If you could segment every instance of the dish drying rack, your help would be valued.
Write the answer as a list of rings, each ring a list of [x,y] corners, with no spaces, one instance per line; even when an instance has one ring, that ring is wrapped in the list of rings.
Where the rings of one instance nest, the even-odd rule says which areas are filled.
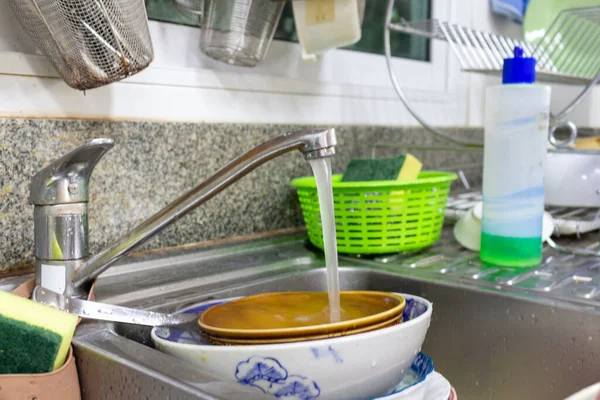
[[[576,239],[581,239],[583,234],[600,229],[600,208],[583,208],[550,206],[546,206],[546,211],[553,217],[554,225],[553,237],[559,237],[563,234],[570,235],[576,235]],[[480,191],[472,191],[450,195],[447,202],[445,216],[450,220],[458,220],[470,209],[475,206],[476,202],[482,201],[482,195]],[[584,248],[571,245],[565,246],[558,244],[552,238],[548,238],[546,243],[554,249],[560,252],[583,256],[587,256],[600,257],[600,250],[597,249],[597,241],[593,246]]]
[[[558,237],[561,235],[575,235],[579,239],[582,234],[596,230],[600,228],[600,209],[596,208],[579,208],[552,206],[546,206],[546,211],[551,214],[554,220],[554,235]],[[448,220],[453,221],[460,219],[462,217],[479,202],[482,201],[482,193],[478,190],[464,190],[457,193],[451,193],[447,202],[445,215]]]
[[[462,164],[449,166],[435,166],[435,170],[454,172],[459,176],[459,187],[452,186],[446,205],[445,214],[446,221],[453,222],[457,221],[479,202],[482,201],[481,183],[483,164],[471,161]],[[575,235],[576,239],[581,239],[584,234],[600,229],[600,208],[570,207],[551,206],[547,205],[545,210],[552,215],[554,222],[553,238],[557,238],[563,235]],[[379,150],[389,149],[405,152],[426,152],[435,151],[471,153],[482,153],[482,149],[474,147],[454,147],[434,146],[400,145],[388,143],[375,143],[371,148],[370,154],[371,158],[376,158]],[[549,246],[561,252],[584,256],[593,256],[600,257],[600,251],[596,246],[576,247],[574,240],[567,246],[562,246],[550,238],[547,242]]]
[[[385,22],[384,37],[384,48],[389,75],[396,92],[411,115],[426,129],[434,134],[461,146],[481,147],[483,143],[464,140],[428,124],[411,105],[400,86],[392,65],[390,38],[390,31],[401,32],[446,41],[459,61],[462,71],[481,73],[491,75],[501,75],[504,58],[511,57],[515,46],[522,47],[525,54],[537,60],[536,70],[538,79],[542,81],[575,85],[584,85],[583,90],[565,107],[557,113],[551,115],[549,138],[550,142],[557,147],[569,147],[574,141],[577,134],[576,126],[572,122],[563,120],[588,94],[600,79],[600,6],[568,9],[560,12],[537,45],[527,42],[485,32],[478,31],[444,21],[433,20],[392,22],[394,0],[388,0]],[[570,132],[569,140],[559,141],[554,136],[554,131],[560,127],[566,127]],[[575,55],[580,52],[585,54],[584,62],[574,64]]]

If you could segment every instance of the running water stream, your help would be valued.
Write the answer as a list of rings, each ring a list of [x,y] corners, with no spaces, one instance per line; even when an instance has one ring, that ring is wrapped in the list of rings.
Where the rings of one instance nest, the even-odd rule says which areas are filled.
[[[316,180],[320,209],[326,266],[327,276],[327,284],[330,318],[330,322],[339,322],[341,317],[340,302],[340,297],[336,235],[332,182],[332,171],[330,158],[320,158],[309,161]]]

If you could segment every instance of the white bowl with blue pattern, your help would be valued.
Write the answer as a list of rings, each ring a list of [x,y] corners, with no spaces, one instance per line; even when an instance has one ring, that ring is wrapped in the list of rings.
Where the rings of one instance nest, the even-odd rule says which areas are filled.
[[[409,371],[423,343],[431,319],[432,303],[421,297],[399,293],[407,302],[403,315],[403,323],[374,331],[353,335],[320,340],[280,344],[236,346],[213,346],[197,332],[161,327],[152,329],[152,338],[156,348],[163,352],[193,364],[201,370],[228,381],[236,383],[250,392],[263,395],[265,399],[308,400],[359,400],[370,399],[390,393]],[[201,313],[209,307],[232,299],[209,302],[187,308],[181,312]]]

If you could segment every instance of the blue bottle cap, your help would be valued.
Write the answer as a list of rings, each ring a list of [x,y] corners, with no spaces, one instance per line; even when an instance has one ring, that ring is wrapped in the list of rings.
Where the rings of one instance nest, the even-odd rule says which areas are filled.
[[[504,62],[502,76],[502,84],[511,84],[534,83],[536,79],[536,72],[535,68],[536,62],[535,58],[523,56],[523,49],[517,46],[514,49],[514,58],[508,58],[504,59]]]

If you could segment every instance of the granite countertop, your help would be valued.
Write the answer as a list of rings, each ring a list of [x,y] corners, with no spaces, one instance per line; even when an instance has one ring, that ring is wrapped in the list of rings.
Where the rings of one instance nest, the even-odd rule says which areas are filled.
[[[230,160],[264,141],[287,131],[304,127],[281,125],[267,125],[121,122],[67,120],[0,119],[0,273],[31,267],[33,260],[33,208],[28,202],[30,178],[44,165],[92,138],[106,137],[114,139],[115,147],[100,161],[91,179],[89,211],[90,250],[93,254],[194,186],[210,176]],[[145,244],[143,248],[154,248],[302,226],[303,221],[295,192],[288,184],[292,178],[311,174],[309,165],[297,154],[290,153],[268,162],[162,232]],[[374,143],[391,143],[405,145],[434,145],[440,140],[420,128],[341,126],[336,128],[339,145],[332,160],[334,172],[341,173],[351,158],[369,156]],[[425,153],[417,155],[429,169],[447,163],[469,161],[470,154],[461,155],[465,160],[458,160],[456,154]],[[455,129],[456,133],[468,138],[481,136],[480,129]],[[386,153],[401,151],[393,148]]]

